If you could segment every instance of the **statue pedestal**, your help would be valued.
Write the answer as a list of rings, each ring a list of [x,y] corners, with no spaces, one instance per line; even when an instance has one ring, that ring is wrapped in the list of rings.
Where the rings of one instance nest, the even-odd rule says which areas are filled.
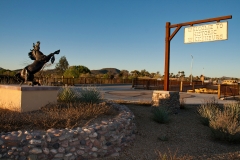
[[[57,101],[57,95],[59,88],[60,87],[46,86],[33,86],[35,87],[23,85],[22,86],[16,85],[0,85],[0,108],[4,108],[12,110],[16,110],[20,112],[24,112],[37,110],[49,103],[56,103]]]
[[[175,91],[159,91],[155,90],[153,91],[152,102],[152,106],[155,107],[162,107],[169,111],[169,112],[174,114],[178,113],[178,112],[180,108],[180,104],[179,97],[180,99],[179,92]]]

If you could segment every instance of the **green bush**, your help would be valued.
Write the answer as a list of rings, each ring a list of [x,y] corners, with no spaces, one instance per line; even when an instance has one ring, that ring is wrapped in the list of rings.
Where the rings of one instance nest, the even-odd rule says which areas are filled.
[[[79,97],[77,95],[75,90],[74,89],[74,88],[67,87],[63,87],[61,88],[60,88],[58,92],[58,96],[56,97],[58,97],[58,101],[60,102],[64,102],[68,103],[77,101]]]
[[[218,112],[215,116],[214,119],[211,119],[209,125],[213,134],[213,136],[215,139],[224,140],[230,142],[240,142],[240,124],[239,120],[240,106],[239,104],[230,104],[232,105],[228,105],[224,106],[222,110],[218,110]]]
[[[200,114],[200,120],[203,125],[208,126],[209,126],[209,121],[213,119],[214,119],[215,115],[216,117],[216,112],[218,112],[218,110],[219,110],[217,106],[211,105],[200,105],[202,106],[198,109],[198,113]]]
[[[169,139],[167,135],[162,135],[157,138],[157,139],[161,141],[168,141]]]
[[[209,126],[212,132],[213,138],[225,141],[232,142],[240,142],[240,105],[239,103],[229,104],[225,105],[222,107],[214,103],[206,103],[208,104],[203,104],[198,110],[199,115],[200,113],[202,123]]]
[[[82,90],[79,90],[80,94],[80,102],[85,103],[98,103],[102,101],[102,95],[99,89],[95,87],[91,87],[92,86],[88,87],[84,87],[80,89]]]
[[[165,123],[169,122],[169,114],[167,110],[162,107],[157,107],[159,108],[155,108],[152,110],[153,114],[153,120],[159,123]]]
[[[198,112],[200,116],[200,120],[203,125],[208,126],[209,126],[209,122],[212,118],[213,120],[220,107],[220,105],[219,104],[214,101],[216,100],[211,100],[213,101],[208,101],[200,106],[198,109]]]
[[[58,101],[61,102],[72,103],[76,102],[81,103],[98,103],[102,102],[102,95],[99,89],[95,87],[87,86],[89,87],[84,87],[78,88],[74,87],[74,88],[67,87],[63,87],[59,90],[58,97]]]
[[[68,103],[75,102],[79,101],[79,97],[80,97],[76,89],[74,88],[67,87],[63,87],[61,88],[60,88],[57,96],[58,102],[63,102]]]

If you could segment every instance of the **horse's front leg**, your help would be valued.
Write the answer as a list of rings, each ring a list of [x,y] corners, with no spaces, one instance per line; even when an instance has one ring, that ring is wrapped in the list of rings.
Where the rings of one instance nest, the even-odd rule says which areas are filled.
[[[45,62],[45,63],[49,62],[49,61],[53,56],[54,58],[54,54],[59,54],[60,52],[60,50],[55,51],[54,53],[50,53],[47,57],[46,55]]]
[[[53,53],[54,54],[59,54],[60,52],[60,50],[58,50]]]

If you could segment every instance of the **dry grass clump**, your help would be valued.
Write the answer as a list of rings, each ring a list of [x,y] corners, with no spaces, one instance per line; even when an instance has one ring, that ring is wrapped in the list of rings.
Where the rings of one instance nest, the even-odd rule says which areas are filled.
[[[209,126],[209,121],[213,119],[214,119],[218,112],[221,107],[217,102],[215,99],[213,99],[208,101],[207,101],[198,108],[198,112],[200,115],[200,120],[203,125]]]
[[[22,115],[19,113],[21,112],[9,110],[2,107],[0,109],[0,122],[1,120],[0,127],[0,132],[15,130],[16,130],[20,127],[18,127],[21,123],[22,119]],[[12,124],[15,124],[13,127]]]
[[[180,103],[180,109],[186,109],[186,100],[183,98],[181,98]]]
[[[213,137],[216,139],[222,140],[230,142],[240,142],[240,103],[227,104],[222,107],[219,105],[215,103],[206,103],[208,104],[203,104],[198,110],[199,115],[200,113],[202,123],[209,126],[212,132]]]
[[[157,150],[155,152],[157,156],[157,160],[191,160],[195,159],[191,156],[187,155],[181,156],[177,156],[177,154],[178,150],[177,150],[173,153],[171,152],[169,148],[168,149],[168,153],[161,153],[161,151]]]
[[[109,104],[104,103],[96,104],[83,104],[79,103],[71,106],[64,104],[50,104],[44,107],[39,110],[31,112],[20,113],[20,112],[3,109],[0,110],[0,132],[7,132],[16,130],[27,129],[37,129],[46,130],[50,128],[69,128],[80,127],[88,124],[92,120],[102,115],[115,115],[116,113],[115,109]]]
[[[151,104],[151,101],[145,101],[141,100],[137,101],[121,100],[108,100],[108,102],[112,103],[116,103],[126,105],[130,105],[128,104],[132,105],[136,105],[147,106],[151,106],[152,102]]]
[[[82,127],[88,124],[97,118],[105,115],[116,116],[117,112],[110,103],[102,102],[100,91],[96,88],[90,87],[78,89],[74,88],[64,87],[59,90],[59,91],[57,104],[49,104],[36,111],[28,112],[20,113],[22,112],[7,110],[5,105],[0,105],[0,132],[6,132],[20,130],[25,129],[29,130],[34,129],[46,130],[50,128],[67,128]]]
[[[239,123],[240,104],[230,104],[232,105],[228,105],[224,106],[222,110],[218,110],[217,114],[216,114],[214,119],[210,120],[210,124],[209,125],[212,131],[214,138],[231,142],[240,142],[240,121]]]

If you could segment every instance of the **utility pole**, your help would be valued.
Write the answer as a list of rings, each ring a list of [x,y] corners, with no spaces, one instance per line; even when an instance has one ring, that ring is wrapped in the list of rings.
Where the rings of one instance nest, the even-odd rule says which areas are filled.
[[[192,59],[191,64],[191,76],[190,85],[192,85],[192,73],[193,61],[193,56],[191,54]]]
[[[202,84],[203,86],[204,81],[204,77],[205,79],[204,74],[204,67],[203,69],[203,73],[202,77],[203,75]]]

